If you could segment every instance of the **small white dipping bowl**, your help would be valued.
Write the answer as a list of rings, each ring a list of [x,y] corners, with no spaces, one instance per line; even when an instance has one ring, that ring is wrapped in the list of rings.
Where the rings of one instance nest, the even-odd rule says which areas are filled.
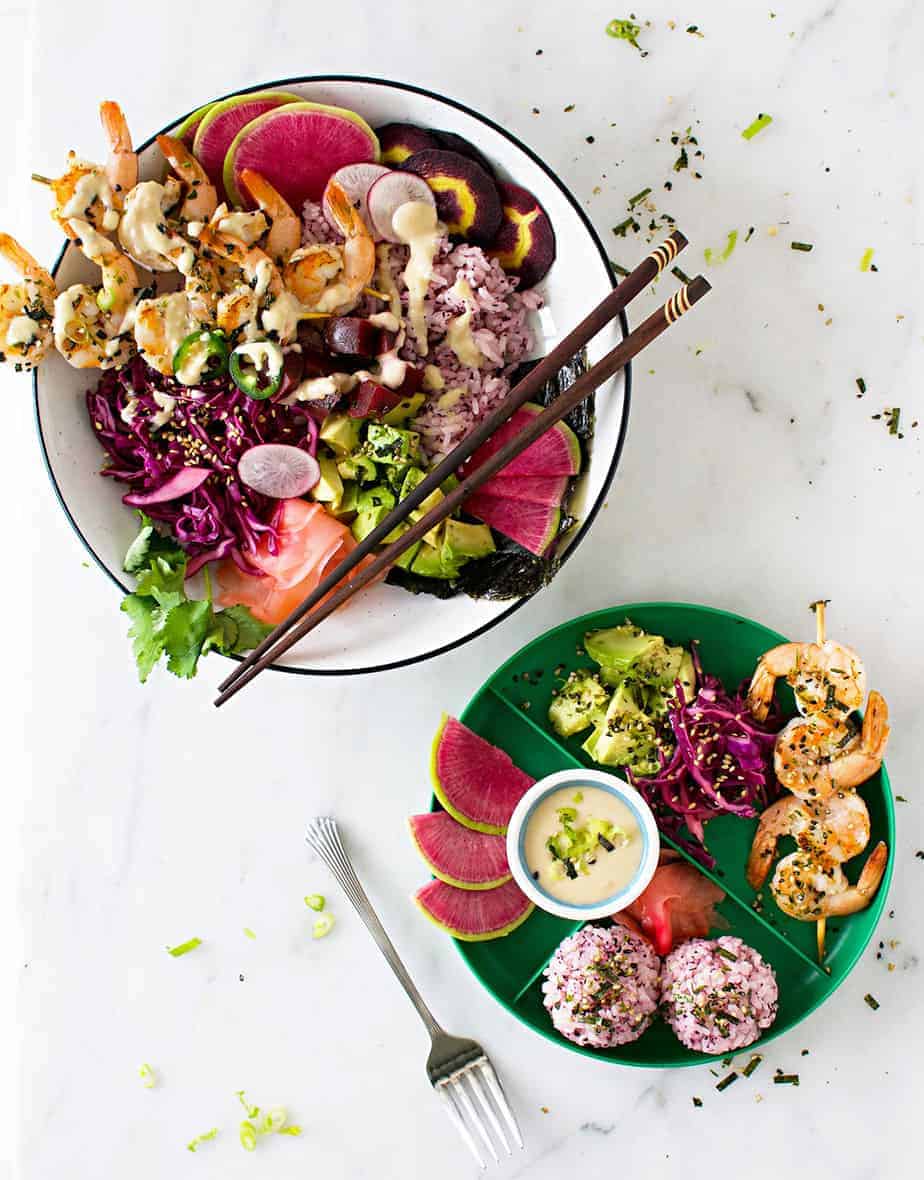
[[[519,801],[509,822],[506,838],[507,857],[513,878],[526,895],[540,908],[559,917],[576,920],[592,920],[601,918],[624,909],[642,893],[649,883],[658,865],[660,846],[658,831],[652,811],[636,789],[616,775],[600,771],[575,769],[558,772],[539,780]],[[550,793],[565,788],[579,790],[585,786],[595,786],[613,794],[630,809],[636,819],[643,841],[642,857],[636,874],[629,884],[616,893],[594,904],[572,904],[553,897],[545,891],[533,877],[525,859],[524,840],[526,827],[537,805]]]

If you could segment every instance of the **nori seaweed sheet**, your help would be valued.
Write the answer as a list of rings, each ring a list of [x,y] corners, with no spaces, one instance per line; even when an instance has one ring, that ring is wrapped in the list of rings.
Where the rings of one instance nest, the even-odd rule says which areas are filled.
[[[387,578],[388,583],[400,586],[413,593],[427,593],[444,600],[463,592],[475,598],[506,600],[533,594],[549,583],[558,571],[560,560],[552,550],[551,556],[539,557],[495,531],[496,552],[466,563],[454,581],[425,577],[394,566]],[[586,352],[582,350],[542,387],[535,400],[544,407],[557,399],[587,369]],[[582,470],[586,469],[595,423],[593,394],[564,418],[579,439],[582,456]],[[558,537],[572,527],[576,520],[566,512],[573,486],[572,481],[563,501]],[[511,387],[523,378],[539,361],[529,361],[519,366],[511,378]]]

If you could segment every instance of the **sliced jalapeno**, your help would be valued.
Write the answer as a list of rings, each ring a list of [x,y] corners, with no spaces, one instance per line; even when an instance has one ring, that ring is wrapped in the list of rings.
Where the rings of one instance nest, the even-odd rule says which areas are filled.
[[[230,355],[229,368],[230,375],[236,386],[249,397],[260,400],[271,397],[279,391],[284,375],[284,357],[280,346],[270,341],[254,341],[238,345]]]
[[[223,333],[219,331],[200,330],[187,335],[175,353],[172,364],[174,374],[181,383],[187,385],[196,385],[223,375],[228,369],[229,350],[227,340]]]

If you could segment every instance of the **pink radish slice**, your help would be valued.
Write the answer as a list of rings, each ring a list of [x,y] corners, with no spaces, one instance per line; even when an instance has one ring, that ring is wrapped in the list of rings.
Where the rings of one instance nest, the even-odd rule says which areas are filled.
[[[358,163],[344,166],[333,174],[328,182],[328,186],[333,182],[339,184],[346,194],[349,201],[357,208],[368,228],[373,229],[368,207],[368,194],[374,182],[390,171],[386,166],[372,163]],[[330,208],[328,200],[328,190],[326,186],[322,204],[324,214],[328,222],[337,232],[342,233]]]
[[[141,507],[177,499],[194,491],[212,474],[212,468],[184,467],[158,488],[149,492],[129,493],[123,497],[123,502],[129,505]]]
[[[282,444],[263,444],[251,448],[242,455],[238,463],[238,471],[241,481],[254,490],[268,497],[278,499],[291,499],[302,495],[315,486],[320,476],[320,465],[310,454],[298,447]]]
[[[392,221],[395,211],[403,204],[414,201],[425,202],[431,205],[435,204],[434,195],[427,182],[420,177],[410,172],[391,171],[374,182],[369,191],[367,199],[370,216],[376,234],[387,241],[397,243],[403,240],[394,233]]]

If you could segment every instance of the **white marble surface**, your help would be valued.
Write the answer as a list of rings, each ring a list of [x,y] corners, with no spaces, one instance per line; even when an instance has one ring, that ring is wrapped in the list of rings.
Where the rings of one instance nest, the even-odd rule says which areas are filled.
[[[471,1168],[426,1089],[424,1033],[360,927],[301,844],[305,820],[320,810],[340,815],[371,893],[426,994],[449,1027],[480,1036],[495,1057],[523,1122],[528,1148],[503,1173],[547,1180],[582,1169],[585,1175],[707,1176],[725,1161],[756,1179],[784,1174],[902,1178],[920,1174],[922,991],[920,724],[922,554],[920,417],[924,420],[921,284],[921,7],[901,0],[780,2],[772,19],[766,4],[640,4],[647,58],[603,34],[618,5],[468,5],[227,1],[209,17],[170,0],[151,6],[99,1],[86,21],[50,2],[6,5],[4,90],[16,164],[0,178],[0,222],[50,261],[58,246],[27,173],[53,170],[70,146],[94,152],[98,98],[119,97],[139,138],[215,93],[300,72],[368,72],[430,85],[489,113],[539,150],[585,203],[616,259],[632,266],[643,243],[612,239],[628,196],[649,185],[694,242],[681,264],[692,273],[733,227],[756,234],[711,275],[713,295],[637,369],[628,445],[614,488],[590,539],[548,592],[482,640],[427,666],[362,681],[266,677],[219,714],[209,704],[220,664],[187,685],[159,675],[143,689],[136,683],[114,591],[81,552],[42,474],[26,381],[2,377],[7,444],[1,491],[17,537],[6,553],[5,837],[4,951],[17,993],[18,1098],[4,1106],[10,1174],[26,1178],[203,1176],[466,1177]],[[795,635],[808,629],[807,602],[832,597],[831,628],[861,649],[894,714],[890,767],[900,803],[895,883],[878,937],[900,941],[880,962],[871,948],[833,1001],[771,1047],[761,1072],[720,1095],[708,1071],[625,1072],[561,1052],[512,1021],[466,972],[449,942],[421,922],[407,898],[423,873],[403,833],[404,816],[427,801],[426,748],[441,708],[458,709],[497,661],[561,618],[614,602],[673,597],[729,607]],[[305,1137],[261,1143],[258,1163],[237,1146],[235,1090],[244,1086],[257,1102],[288,1104]],[[702,179],[672,174],[671,132],[692,125],[703,149]],[[341,921],[328,941],[312,943],[303,893],[328,892]],[[162,948],[197,933],[207,944],[176,962]],[[761,110],[775,124],[749,144],[738,133]],[[904,440],[870,415],[900,404]],[[800,1089],[768,1085],[775,1066],[801,1072]],[[162,1084],[147,1092],[134,1073],[142,1060],[154,1063]],[[222,1136],[190,1156],[185,1141],[215,1124]],[[879,273],[859,273],[858,260],[873,245]],[[790,239],[814,242],[812,254],[792,252]]]

